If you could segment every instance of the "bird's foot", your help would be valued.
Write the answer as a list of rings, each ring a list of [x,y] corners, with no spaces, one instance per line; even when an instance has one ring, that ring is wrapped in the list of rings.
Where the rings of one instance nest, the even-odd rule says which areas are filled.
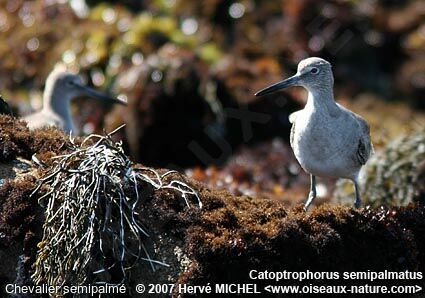
[[[359,209],[361,206],[361,197],[358,184],[356,180],[354,180],[355,192],[355,201],[354,205],[356,209]]]
[[[356,209],[360,209],[361,205],[361,200],[356,199],[355,204],[354,202],[354,206]]]
[[[313,201],[316,197],[316,192],[312,191],[310,191],[308,198],[304,206],[304,211],[307,211],[309,207]]]

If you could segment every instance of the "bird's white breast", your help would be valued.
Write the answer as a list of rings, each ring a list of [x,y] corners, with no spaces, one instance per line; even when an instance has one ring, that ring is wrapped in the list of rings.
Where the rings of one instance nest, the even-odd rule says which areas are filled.
[[[60,128],[66,132],[75,131],[71,117],[62,117],[53,112],[49,110],[44,109],[37,113],[27,116],[23,118],[27,122],[30,129],[35,129],[45,127],[54,126]]]
[[[295,128],[293,142],[293,147],[294,153],[301,166],[308,172],[316,176],[351,178],[356,176],[360,168],[355,161],[356,152],[358,144],[358,126],[354,119],[348,115],[342,114],[336,117],[331,116],[325,109],[320,111],[307,106],[297,116],[294,124]]]

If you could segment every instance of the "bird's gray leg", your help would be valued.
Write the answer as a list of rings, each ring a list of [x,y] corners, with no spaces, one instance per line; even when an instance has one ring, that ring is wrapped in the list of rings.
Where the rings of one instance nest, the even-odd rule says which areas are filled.
[[[361,206],[361,199],[358,183],[356,180],[353,180],[353,181],[355,188],[355,203],[354,205],[356,209],[359,209]]]
[[[316,197],[316,180],[314,175],[310,174],[311,185],[309,194],[306,204],[305,202],[304,210],[306,211]]]

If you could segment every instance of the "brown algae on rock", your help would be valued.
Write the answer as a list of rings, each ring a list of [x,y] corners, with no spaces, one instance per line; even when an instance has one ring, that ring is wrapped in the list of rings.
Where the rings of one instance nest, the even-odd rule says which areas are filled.
[[[139,164],[129,167],[113,167],[109,169],[122,174],[120,182],[113,180],[100,189],[101,196],[105,197],[105,191],[121,192],[120,185],[128,201],[127,210],[136,197],[136,190],[143,198],[133,210],[140,216],[137,222],[151,236],[146,242],[146,248],[150,254],[150,261],[139,262],[125,282],[129,285],[152,282],[183,283],[194,285],[223,282],[253,282],[248,278],[251,269],[275,271],[287,270],[346,271],[403,271],[407,270],[425,272],[425,210],[423,205],[412,205],[387,209],[364,209],[357,211],[347,207],[323,206],[306,215],[301,206],[289,208],[279,201],[267,199],[233,195],[227,191],[210,189],[198,182],[174,172],[147,169]],[[50,151],[49,156],[64,155],[51,160],[43,159],[48,168],[38,168],[20,179],[9,181],[0,187],[0,254],[10,256],[0,271],[0,280],[7,283],[15,281],[14,270],[19,267],[27,278],[22,282],[26,284],[34,283],[29,277],[34,273],[36,254],[49,246],[49,240],[61,242],[53,236],[37,247],[43,237],[43,230],[61,230],[58,220],[45,221],[44,209],[38,205],[38,199],[55,187],[74,194],[79,194],[70,188],[73,173],[84,160],[76,158],[96,142],[88,144],[87,148],[74,144],[81,152],[76,154],[67,136],[53,130],[51,136],[44,134],[37,144],[49,144],[57,152]],[[157,177],[169,173],[162,185],[169,185],[173,180],[178,180],[191,187],[203,204],[202,209],[196,207],[198,202],[195,196],[187,197],[189,205],[197,208],[188,208],[181,192],[174,189],[152,187],[152,183],[140,182],[137,188],[124,178],[129,168],[144,175],[158,185]],[[29,196],[37,186],[37,179],[46,175],[58,166],[57,162],[69,155],[69,166],[56,185],[50,183],[33,196]],[[92,270],[95,266],[104,266],[97,259],[102,254],[94,254],[92,266],[89,270],[80,272],[88,284],[95,280]],[[104,281],[120,283],[123,276],[122,271],[111,268],[108,272],[103,272]],[[120,223],[120,209],[111,209],[109,227],[116,231]],[[68,243],[62,245],[50,246],[52,255],[66,256]],[[52,210],[61,211],[60,206],[65,202],[63,192],[57,192]],[[33,142],[16,142],[15,154],[29,156],[21,148]],[[81,192],[90,189],[88,180],[74,178],[74,184],[79,180]],[[0,117],[10,123],[4,127],[23,129],[19,121]],[[112,253],[108,253],[107,264],[120,264],[121,259]],[[137,236],[131,232],[126,235],[125,243],[138,243]],[[157,266],[155,273],[150,269],[155,260],[168,264],[171,267]],[[27,132],[27,141],[40,136],[38,131]],[[79,208],[69,195],[67,202],[75,211]],[[63,261],[63,268],[71,269],[64,277],[75,275],[71,268]],[[95,211],[105,216],[108,212],[104,206]],[[77,234],[88,232],[81,228],[76,230]],[[127,160],[125,156],[117,152],[120,159]],[[31,152],[39,153],[35,147],[30,147]],[[87,227],[90,220],[89,216],[83,224]],[[106,246],[115,240],[105,240]],[[38,272],[35,276],[48,277]],[[138,252],[137,245],[130,248]],[[23,249],[23,258],[19,257]],[[135,258],[132,254],[128,260]]]

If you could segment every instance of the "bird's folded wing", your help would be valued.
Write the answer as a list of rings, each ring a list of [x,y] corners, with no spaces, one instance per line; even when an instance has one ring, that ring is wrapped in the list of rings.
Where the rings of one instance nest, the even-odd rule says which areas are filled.
[[[370,132],[370,128],[368,122],[364,118],[357,114],[347,109],[341,105],[337,103],[338,106],[343,110],[347,112],[351,115],[352,119],[354,119],[358,126],[359,130],[359,134],[358,139],[359,137],[357,152],[357,159],[360,164],[364,165],[367,161],[373,152],[373,146],[371,141]]]
[[[360,136],[359,143],[357,151],[357,154],[359,162],[364,165],[366,163],[370,156],[373,152],[373,146],[371,141],[369,124],[362,117],[358,115],[353,113],[355,116],[358,123],[360,127]]]

